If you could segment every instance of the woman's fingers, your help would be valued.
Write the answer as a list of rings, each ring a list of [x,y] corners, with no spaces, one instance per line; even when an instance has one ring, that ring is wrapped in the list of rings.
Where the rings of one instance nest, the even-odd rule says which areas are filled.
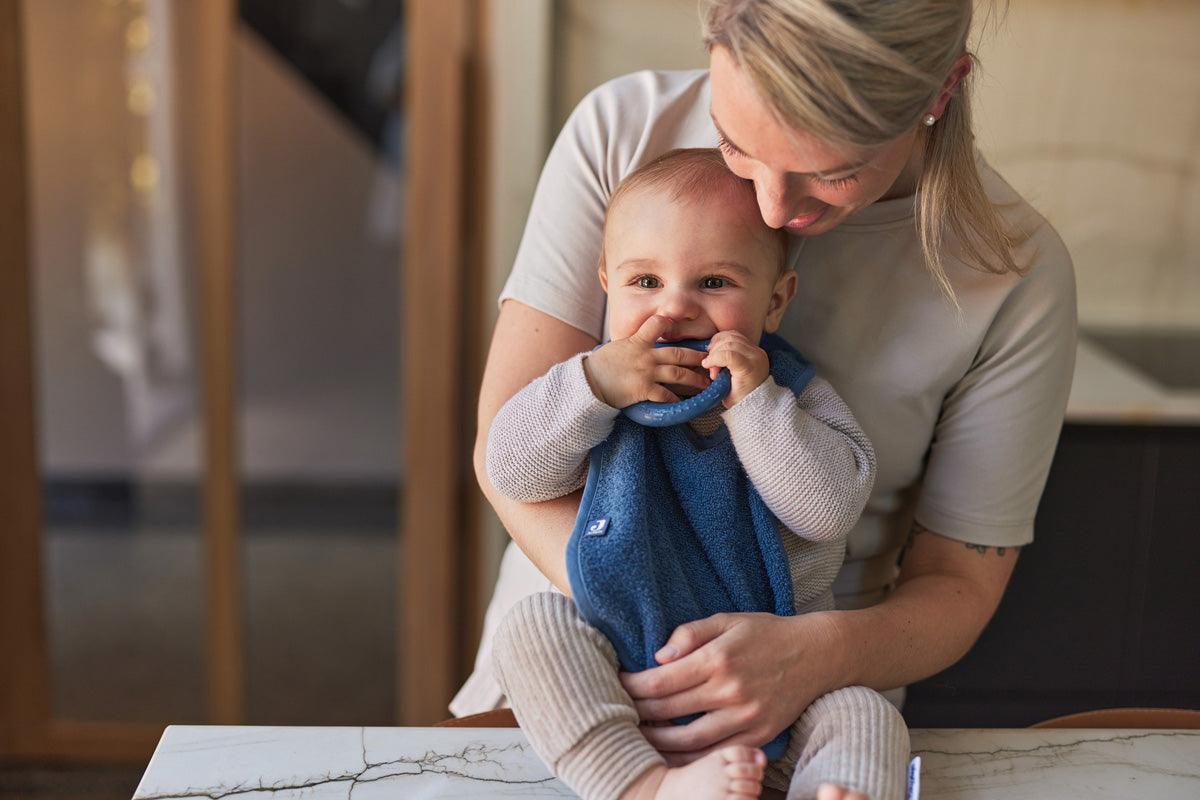
[[[737,617],[729,614],[718,614],[681,625],[675,629],[664,646],[656,654],[656,660],[661,664],[669,663],[694,652],[707,643],[716,639],[737,624]]]
[[[717,705],[711,695],[711,688],[706,683],[663,698],[651,698],[634,701],[640,720],[651,722],[659,722],[672,720],[698,713],[695,709],[707,707],[711,708]]]
[[[823,685],[819,665],[808,657],[808,637],[821,635],[819,614],[782,618],[771,614],[722,614],[679,627],[656,655],[661,665],[635,674],[622,674],[621,681],[635,702],[641,719],[654,722],[698,714],[704,715],[685,726],[645,727],[645,734],[658,749],[689,753],[707,750],[726,742],[760,747],[797,718]]]
[[[642,719],[650,720],[665,719],[691,712],[679,710],[686,707],[682,703],[695,700],[695,693],[690,691],[703,685],[708,680],[708,672],[697,658],[633,673],[620,673],[620,681],[637,705]],[[670,698],[676,698],[667,709],[665,717],[659,709]],[[684,693],[689,693],[685,698],[679,699]]]
[[[718,748],[738,744],[756,747],[769,740],[770,736],[758,734],[746,719],[730,711],[719,710],[702,715],[686,725],[642,725],[640,730],[649,742],[669,760],[673,758],[680,763],[686,763],[699,758]],[[762,737],[762,742],[755,740]]]
[[[703,644],[720,636],[731,622],[731,616],[722,614],[679,626],[655,656],[661,666],[634,673],[621,673],[621,682],[634,700],[659,700],[676,695],[699,686],[711,677],[714,668],[703,657],[697,656],[690,658]]]
[[[620,677],[625,689],[635,701],[641,720],[662,721],[717,708],[723,700],[718,694],[721,679],[727,670],[721,666],[722,657],[720,651],[706,652],[702,649],[704,645],[720,637],[737,620],[730,615],[718,615],[679,626],[665,645],[655,654],[660,666],[635,673],[622,673]]]

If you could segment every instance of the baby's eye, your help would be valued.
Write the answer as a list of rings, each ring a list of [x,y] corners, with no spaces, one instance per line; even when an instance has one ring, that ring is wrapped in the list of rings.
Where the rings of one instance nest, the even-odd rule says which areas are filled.
[[[722,288],[726,285],[726,281],[722,278],[713,276],[709,276],[702,280],[702,288],[707,289],[718,289]]]
[[[651,276],[642,276],[637,279],[637,284],[640,288],[649,289],[659,288],[660,286],[659,280],[655,277]]]

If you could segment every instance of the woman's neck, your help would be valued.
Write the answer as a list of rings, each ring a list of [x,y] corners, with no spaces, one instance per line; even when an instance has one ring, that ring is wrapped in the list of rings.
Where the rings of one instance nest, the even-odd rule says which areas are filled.
[[[916,192],[923,169],[924,153],[926,138],[923,131],[915,135],[909,157],[903,169],[893,184],[878,200],[883,201],[912,196]]]

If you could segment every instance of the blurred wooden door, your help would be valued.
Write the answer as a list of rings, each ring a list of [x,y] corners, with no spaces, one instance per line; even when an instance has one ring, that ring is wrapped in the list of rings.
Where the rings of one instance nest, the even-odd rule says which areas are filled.
[[[482,230],[466,221],[483,219],[480,159],[486,130],[479,52],[486,0],[411,1],[406,23],[411,42],[406,107],[411,132],[406,171],[409,190],[402,343],[407,475],[401,530],[398,722],[424,725],[446,716],[445,705],[465,674],[478,633],[478,588],[478,572],[475,512],[479,504],[469,457],[473,435],[473,392],[482,364],[479,319]],[[0,758],[74,760],[145,760],[157,741],[162,725],[59,720],[53,717],[44,612],[41,499],[37,453],[27,126],[28,108],[24,90],[22,0],[0,1],[0,365]],[[206,661],[208,718],[213,724],[237,724],[244,719],[245,693],[235,399],[237,395],[234,190],[233,40],[237,22],[235,0],[205,0],[197,5],[195,36],[205,57],[196,118],[202,120],[196,228],[200,245],[198,290],[204,417],[204,531],[206,559]]]
[[[488,2],[481,0],[414,1],[408,4],[406,27],[409,44],[405,106],[411,132],[406,159],[408,210],[404,269],[401,385],[407,446],[402,558],[398,699],[402,724],[430,724],[448,716],[446,705],[466,675],[480,629],[476,613],[481,559],[478,517],[479,495],[473,473],[474,401],[482,365],[481,300],[484,287],[483,252],[486,187],[485,140],[488,131],[481,53]]]
[[[0,709],[0,756],[34,759],[141,760],[151,753],[163,726],[155,724],[64,720],[53,718],[46,629],[40,472],[37,454],[31,258],[28,111],[24,73],[24,23],[21,0],[0,0],[0,215],[0,252],[5,260],[0,279],[4,307],[0,327],[0,505],[5,509],[0,537]],[[208,714],[214,724],[240,722],[243,697],[235,419],[235,358],[233,243],[234,137],[232,105],[233,49],[236,12],[233,0],[208,0],[198,8],[194,33],[207,53],[198,95],[190,99],[202,109],[198,157],[205,180],[197,188],[197,229],[199,249],[201,345],[205,447],[204,496],[206,565]]]

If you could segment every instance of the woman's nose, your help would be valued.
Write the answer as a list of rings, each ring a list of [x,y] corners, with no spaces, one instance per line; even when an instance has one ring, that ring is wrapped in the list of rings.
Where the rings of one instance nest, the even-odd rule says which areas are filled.
[[[754,177],[757,200],[763,220],[769,227],[776,228],[782,227],[794,217],[793,211],[799,198],[793,196],[785,176],[764,171]]]

